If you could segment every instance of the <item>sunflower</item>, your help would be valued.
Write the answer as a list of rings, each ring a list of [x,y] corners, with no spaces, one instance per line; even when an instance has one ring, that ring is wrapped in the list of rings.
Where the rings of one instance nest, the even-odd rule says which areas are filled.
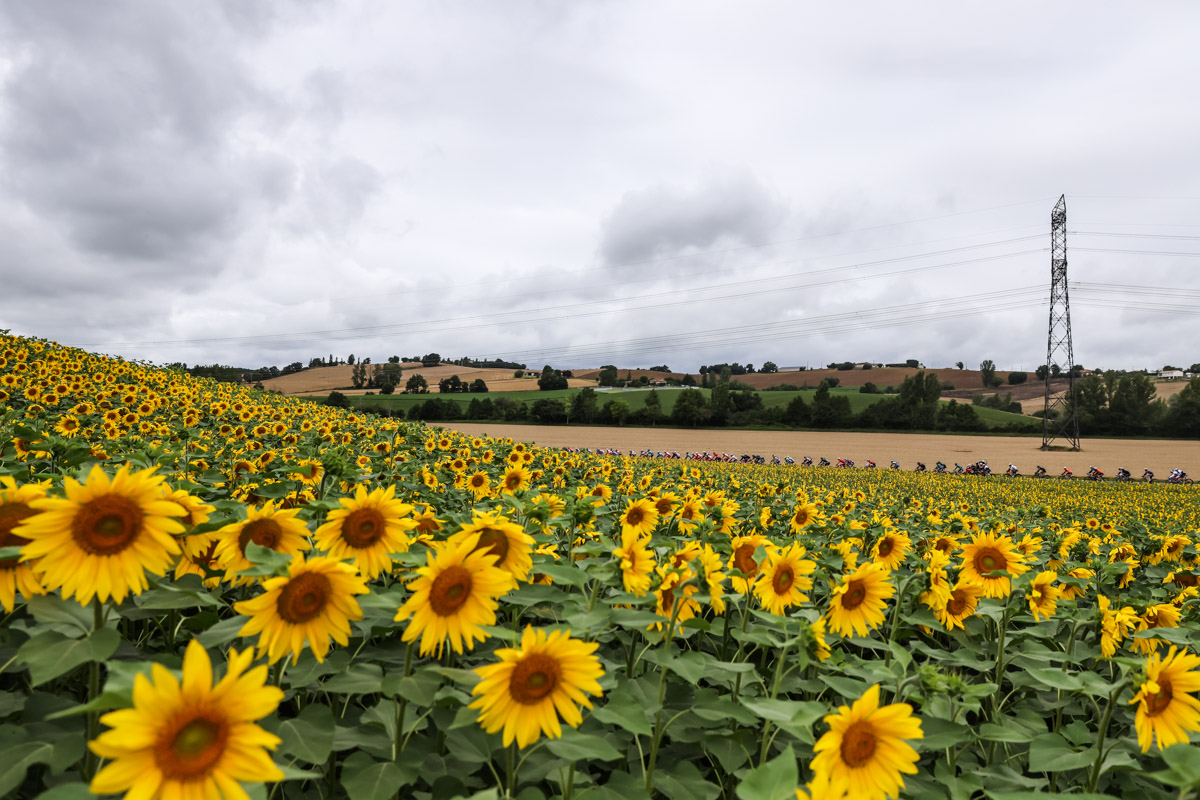
[[[904,534],[893,530],[883,533],[872,547],[870,553],[873,560],[884,565],[890,570],[895,570],[901,565],[912,546],[911,538]]]
[[[30,504],[45,497],[45,487],[39,484],[17,485],[12,477],[0,476],[0,548],[28,545],[29,540],[11,533],[21,522],[37,513]],[[0,559],[0,603],[7,613],[14,609],[17,591],[27,600],[34,595],[44,594],[45,590],[37,579],[31,563],[22,563],[18,558]]]
[[[826,639],[826,627],[824,619],[819,619],[809,625],[809,648],[812,654],[820,661],[825,661],[832,655]]]
[[[64,480],[65,499],[48,497],[32,501],[29,505],[40,513],[25,520],[12,532],[29,540],[22,550],[21,561],[34,561],[33,568],[48,591],[61,588],[63,599],[73,597],[84,606],[95,596],[102,602],[111,598],[121,603],[129,593],[139,594],[148,587],[145,571],[163,576],[181,549],[172,534],[183,532],[183,527],[175,518],[186,514],[179,504],[163,499],[163,477],[154,475],[154,468],[132,473],[129,465],[122,466],[111,479],[98,464],[91,469],[84,485],[69,477]]]
[[[790,515],[789,522],[790,529],[795,533],[800,533],[805,528],[812,524],[818,518],[818,508],[816,504],[812,503],[803,503],[796,506]]]
[[[280,689],[266,685],[269,669],[264,665],[250,669],[254,651],[229,651],[228,670],[214,687],[212,665],[207,652],[196,640],[190,641],[184,657],[182,684],[161,664],[152,665],[153,681],[140,673],[134,678],[133,707],[107,713],[99,720],[111,727],[88,744],[92,752],[109,761],[93,778],[88,789],[99,796],[128,792],[127,797],[212,799],[247,797],[239,782],[280,781],[285,777],[266,751],[275,749],[282,740],[253,723],[273,713],[284,695]]]
[[[467,488],[471,491],[475,499],[478,500],[488,497],[491,493],[491,484],[490,479],[487,474],[481,471],[477,471],[471,475],[466,479]]]
[[[455,545],[477,535],[475,549],[486,552],[496,557],[495,566],[511,574],[515,582],[527,581],[532,567],[532,556],[534,540],[522,527],[497,513],[473,511],[473,521],[449,538],[449,544]]]
[[[651,534],[658,521],[659,514],[655,505],[650,499],[630,500],[620,518],[622,536],[629,530],[639,536]]]
[[[979,599],[982,595],[983,591],[982,587],[976,584],[959,580],[950,593],[944,604],[934,608],[934,613],[948,632],[957,627],[961,630],[965,630],[963,621],[974,615]]]
[[[754,592],[761,605],[771,613],[779,615],[785,613],[787,609],[808,600],[808,596],[804,592],[812,588],[812,581],[810,577],[816,566],[816,562],[802,558],[806,553],[806,549],[801,545],[794,543],[785,549],[777,549],[769,555],[754,586]]]
[[[656,571],[660,577],[660,585],[655,592],[656,600],[656,613],[668,621],[673,620],[676,631],[682,623],[698,614],[701,610],[700,604],[692,597],[700,591],[693,580],[696,573],[686,566],[681,569],[672,569],[666,566],[659,566]],[[655,623],[649,627],[655,630],[662,630],[662,623]]]
[[[1086,586],[1080,587],[1068,582],[1063,584],[1060,588],[1060,595],[1063,600],[1073,600],[1083,595],[1086,590]],[[1076,568],[1067,573],[1067,577],[1079,580],[1087,581],[1094,577],[1094,571],[1084,568]]]
[[[210,572],[214,570],[215,555],[219,540],[215,533],[205,533],[185,536],[179,538],[182,553],[175,566],[173,577],[177,581],[187,574],[199,575],[204,584],[210,588],[215,588],[221,584],[221,576],[210,577]]]
[[[963,562],[960,573],[960,579],[978,583],[983,587],[985,598],[1006,598],[1011,590],[1010,575],[1015,576],[1025,573],[1030,569],[1008,535],[996,536],[991,533],[982,533],[972,538],[972,542],[963,548]]]
[[[440,551],[427,553],[427,566],[417,569],[418,577],[406,584],[411,595],[396,613],[395,621],[411,620],[403,634],[403,641],[410,642],[420,637],[420,655],[432,653],[439,657],[447,637],[456,653],[472,649],[476,640],[482,641],[490,636],[481,627],[495,624],[498,598],[515,586],[510,573],[495,566],[496,556],[486,549],[477,549],[479,534],[472,534],[456,544],[446,543]]]
[[[852,573],[845,575],[840,583],[833,588],[826,616],[833,631],[844,637],[852,631],[863,636],[884,622],[886,601],[894,595],[895,589],[888,579],[888,570],[882,565],[868,562],[859,567]]]
[[[520,648],[500,648],[494,653],[500,661],[474,669],[480,680],[471,693],[478,696],[469,706],[479,710],[478,721],[488,734],[503,730],[503,743],[506,747],[515,741],[522,749],[544,735],[559,739],[563,733],[558,717],[575,729],[583,722],[578,706],[593,707],[587,695],[600,696],[603,692],[597,680],[605,673],[595,653],[598,643],[588,643],[571,638],[569,630],[548,633],[528,625],[523,632]]]
[[[807,783],[804,789],[796,788],[795,793],[796,800],[843,800],[847,797],[846,780],[835,781],[826,773],[814,772],[812,780]]]
[[[1060,594],[1059,590],[1051,584],[1058,578],[1057,573],[1050,571],[1041,571],[1033,580],[1030,586],[1030,590],[1026,597],[1029,603],[1030,610],[1036,621],[1053,616],[1056,611],[1057,600]]]
[[[874,684],[851,707],[840,706],[837,713],[826,716],[823,721],[831,727],[815,744],[812,768],[815,773],[828,775],[830,780],[838,783],[845,782],[849,796],[863,800],[899,796],[905,785],[900,773],[917,774],[916,763],[920,757],[907,741],[923,738],[920,719],[912,715],[912,707],[905,702],[879,707],[879,684]]]
[[[1139,619],[1132,606],[1125,606],[1112,611],[1110,598],[1100,594],[1097,599],[1101,620],[1101,649],[1103,658],[1110,658],[1115,654],[1117,646],[1138,625]]]
[[[732,542],[732,553],[726,567],[731,570],[731,580],[734,591],[740,594],[745,594],[750,590],[751,580],[757,577],[759,568],[755,555],[759,547],[763,547],[768,555],[774,546],[769,540],[758,534],[735,537]]]
[[[235,585],[253,583],[254,579],[238,576],[239,571],[250,569],[253,565],[246,556],[246,550],[251,543],[292,556],[310,549],[311,545],[307,539],[308,529],[305,523],[297,518],[300,509],[284,509],[276,507],[273,501],[269,501],[260,508],[247,506],[247,520],[224,526],[217,533],[220,540],[215,554],[219,566],[226,570],[225,580]]]
[[[1177,743],[1187,743],[1191,732],[1200,731],[1200,703],[1192,694],[1200,689],[1200,656],[1191,655],[1172,646],[1165,658],[1156,653],[1150,655],[1145,666],[1146,679],[1136,696],[1130,702],[1138,705],[1135,717],[1135,726],[1142,752],[1148,752],[1156,737],[1160,750]]]
[[[725,608],[723,583],[725,576],[722,570],[723,564],[721,557],[710,545],[705,544],[702,550],[697,554],[697,558],[703,570],[703,577],[709,597],[709,605],[715,614],[720,615],[724,613]]]
[[[416,527],[417,523],[407,516],[414,510],[411,505],[395,498],[395,485],[368,491],[365,485],[360,484],[355,487],[354,497],[340,499],[341,508],[330,512],[325,523],[316,530],[314,537],[316,544],[337,560],[353,559],[358,571],[368,579],[373,579],[390,570],[393,562],[389,554],[406,552],[411,544],[406,532]]]
[[[233,605],[236,612],[251,619],[238,631],[240,636],[248,637],[259,633],[258,650],[273,664],[291,652],[295,664],[307,640],[318,662],[322,662],[329,650],[331,638],[344,647],[348,642],[351,620],[361,619],[363,615],[354,595],[368,593],[365,579],[356,574],[354,568],[333,558],[319,557],[306,561],[298,554],[290,563],[288,576],[272,578],[263,583],[264,594]]]
[[[1174,605],[1167,603],[1150,605],[1139,618],[1135,632],[1160,628],[1174,628],[1179,626],[1181,615],[1180,611]],[[1134,649],[1145,655],[1149,655],[1157,650],[1165,642],[1158,638],[1144,638],[1134,637],[1131,642]]]
[[[506,467],[500,486],[503,492],[508,494],[512,494],[518,491],[526,489],[530,486],[530,472],[520,465]]]
[[[622,532],[620,546],[613,551],[613,556],[619,559],[622,573],[623,586],[626,592],[642,598],[649,590],[651,580],[650,576],[655,567],[654,555],[646,546],[647,541],[630,532]]]

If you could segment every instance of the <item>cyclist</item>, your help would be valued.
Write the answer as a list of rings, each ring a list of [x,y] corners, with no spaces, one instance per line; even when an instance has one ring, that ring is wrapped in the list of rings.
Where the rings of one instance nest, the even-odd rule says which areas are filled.
[[[1041,478],[1046,476],[1047,472],[1044,466],[1038,465],[1036,470],[1033,477]]]
[[[918,472],[922,472],[926,471],[926,467],[924,463],[918,461],[916,469],[914,471]]]
[[[1145,468],[1142,476],[1142,480],[1149,482],[1153,482],[1154,478],[1154,474],[1149,468]]]

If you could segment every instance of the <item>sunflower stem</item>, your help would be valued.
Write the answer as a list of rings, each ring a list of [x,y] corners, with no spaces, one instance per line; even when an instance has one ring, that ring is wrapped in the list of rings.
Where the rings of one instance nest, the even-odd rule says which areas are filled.
[[[505,796],[510,799],[514,797],[514,791],[517,768],[515,762],[516,745],[514,741],[506,750],[506,773],[507,783],[505,791]]]
[[[397,703],[395,717],[395,735],[392,749],[394,762],[404,747],[403,732],[403,725],[408,701],[403,695]],[[408,644],[406,650],[404,672],[404,678],[410,677],[412,672],[413,652],[413,644]]]
[[[647,766],[645,773],[644,787],[647,794],[651,794],[653,787],[653,777],[659,748],[664,730],[663,722],[664,704],[666,689],[666,677],[669,670],[671,647],[678,615],[683,603],[682,597],[674,603],[663,644],[663,656],[660,662],[660,679],[658,691],[658,706]]]
[[[1097,755],[1089,776],[1087,786],[1087,792],[1092,793],[1096,791],[1101,772],[1103,761],[1106,754],[1104,747],[1107,732],[1116,704],[1117,697],[1124,689],[1128,679],[1123,679],[1113,690],[1109,696],[1108,701],[1097,735],[1097,741],[1096,745]]]
[[[995,679],[996,689],[995,697],[999,695],[1002,682],[1004,666],[1004,652],[1006,635],[1011,611],[1011,600],[1012,594],[1006,597],[1004,609],[997,636],[997,649]],[[999,702],[993,701],[993,723],[1000,710]]]
[[[775,672],[770,697],[771,701],[776,699],[781,681],[782,675],[782,669],[791,642],[787,637],[787,618],[784,618],[784,643],[783,647],[776,657]],[[762,741],[758,763],[760,767],[764,764],[773,739],[770,735],[773,727],[772,721],[766,720],[760,737]]]
[[[92,660],[89,664],[88,703],[95,701],[99,695],[100,671],[100,663]],[[93,606],[94,615],[93,622],[93,635],[104,627],[105,619],[104,606],[99,599],[93,599]],[[87,721],[87,739],[89,743],[97,738],[99,723],[99,712],[94,710],[88,712]],[[98,758],[89,747],[85,754],[85,779],[90,780],[95,776],[98,766]]]
[[[563,792],[563,800],[572,800],[574,779],[575,775],[575,765],[573,761],[569,766]]]

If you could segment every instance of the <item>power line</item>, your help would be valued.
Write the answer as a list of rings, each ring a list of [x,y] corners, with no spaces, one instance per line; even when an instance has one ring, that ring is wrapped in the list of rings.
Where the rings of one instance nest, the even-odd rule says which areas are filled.
[[[1139,255],[1148,256],[1181,257],[1200,257],[1200,253],[1190,252],[1157,251],[1149,250],[1118,249],[1114,248],[1100,248],[1078,247],[1072,246],[1072,252],[1083,252],[1106,253]]]
[[[424,333],[546,321],[583,316],[650,310],[677,305],[726,300],[830,285],[851,280],[859,281],[985,262],[1037,253],[1044,249],[1033,249],[938,264],[921,266],[869,275],[766,289],[599,311],[578,313],[579,308],[629,302],[629,297],[546,307],[540,311],[575,311],[570,316],[530,319],[527,311],[513,311],[490,314],[341,329],[320,330],[235,337],[216,337],[179,340],[74,344],[80,347],[155,347],[226,343],[259,344],[300,344],[318,341],[362,339],[396,335],[414,327],[420,327]],[[811,275],[857,269],[916,258],[992,246],[988,244],[842,266],[802,273]],[[780,280],[794,276],[779,277],[675,290],[644,295],[643,298],[668,297]],[[429,325],[450,324],[451,328],[429,329]],[[518,320],[501,320],[515,315],[527,315]],[[493,320],[469,325],[472,320]],[[1018,241],[1037,237],[1021,237]]]

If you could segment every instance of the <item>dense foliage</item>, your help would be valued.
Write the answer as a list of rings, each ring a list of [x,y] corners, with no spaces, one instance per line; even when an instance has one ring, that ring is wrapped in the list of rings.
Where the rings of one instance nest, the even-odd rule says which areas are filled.
[[[1200,496],[1194,487],[1052,482],[608,458],[470,437],[90,355],[39,340],[0,336],[0,599],[7,615],[0,642],[0,795],[54,800],[102,792],[162,796],[340,797],[704,798],[885,797],[1012,799],[1084,790],[1092,797],[1176,797],[1200,788],[1200,750],[1187,742],[1200,727],[1197,587]]]

